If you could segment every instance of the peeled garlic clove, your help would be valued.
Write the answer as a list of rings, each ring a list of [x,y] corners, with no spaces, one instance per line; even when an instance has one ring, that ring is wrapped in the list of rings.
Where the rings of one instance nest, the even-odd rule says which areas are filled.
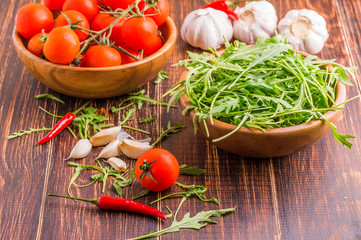
[[[110,158],[106,161],[106,162],[112,166],[116,171],[125,171],[127,167],[126,163],[122,160],[120,158],[112,157]]]
[[[118,127],[114,127],[102,130],[94,135],[90,140],[92,146],[102,146],[107,144],[116,138],[118,134],[119,134],[121,130],[121,126],[116,126]]]
[[[131,158],[136,159],[140,157],[143,153],[153,148],[152,147],[152,146],[147,143],[146,143],[135,141],[128,139],[124,139],[121,144],[120,147],[121,151],[127,156]]]
[[[73,148],[71,152],[69,157],[63,160],[69,160],[67,159],[73,158],[78,159],[86,157],[90,152],[92,148],[92,145],[88,139],[80,139]]]
[[[120,155],[121,153],[120,146],[121,142],[122,141],[116,138],[111,142],[102,150],[97,158],[107,158],[116,157]]]

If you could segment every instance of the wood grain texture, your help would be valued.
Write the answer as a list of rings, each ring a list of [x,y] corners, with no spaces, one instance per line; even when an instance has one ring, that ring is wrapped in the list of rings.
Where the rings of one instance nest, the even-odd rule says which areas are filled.
[[[287,157],[267,159],[243,158],[216,148],[198,134],[194,136],[192,126],[188,124],[186,129],[163,142],[161,147],[170,151],[176,156],[180,163],[207,169],[207,174],[199,177],[181,176],[178,181],[187,184],[204,184],[208,189],[206,197],[216,197],[222,206],[191,199],[186,202],[179,213],[178,220],[188,211],[193,215],[200,211],[237,206],[237,211],[217,220],[217,225],[208,226],[200,231],[188,230],[165,235],[158,239],[356,239],[361,239],[361,155],[359,120],[361,116],[359,99],[347,104],[342,119],[337,125],[341,133],[348,133],[356,136],[352,150],[345,151],[330,133],[310,147],[306,147]],[[98,210],[90,204],[48,197],[49,193],[66,194],[67,186],[75,169],[68,166],[63,160],[69,153],[76,141],[66,131],[48,144],[41,146],[34,145],[46,133],[39,133],[8,141],[6,137],[13,132],[34,127],[52,127],[57,120],[40,111],[39,106],[60,116],[79,107],[87,100],[65,96],[50,90],[36,80],[23,66],[12,47],[11,37],[16,12],[21,6],[34,0],[1,0],[0,5],[0,42],[0,125],[0,239],[125,239],[142,235],[165,228],[172,223],[137,214]],[[280,20],[290,9],[308,8],[315,10],[326,18],[330,37],[319,57],[326,59],[336,58],[338,62],[347,65],[361,65],[361,56],[359,10],[361,6],[361,0],[326,0],[312,1],[272,0]],[[153,141],[170,120],[173,126],[179,120],[186,122],[179,109],[171,109],[168,114],[165,107],[148,106],[136,112],[136,117],[126,124],[149,131]],[[187,57],[185,51],[200,51],[189,46],[178,37],[173,54],[164,68],[172,78],[156,86],[151,82],[142,87],[151,98],[157,99],[177,81],[184,68],[170,66]],[[191,11],[201,7],[204,1],[184,1],[170,0],[171,14],[179,30],[185,16]],[[110,107],[118,105],[125,97],[114,97],[107,99],[94,100],[91,105],[110,118],[110,122],[116,124],[120,122],[125,111],[115,115],[109,112]],[[72,195],[91,198],[101,196],[101,186],[98,184],[85,189],[72,188]],[[44,99],[36,100],[30,96],[48,92],[66,101],[66,105]],[[158,197],[181,190],[174,186],[164,192],[151,194],[138,201],[147,204]],[[167,213],[165,204],[175,211],[181,198],[173,198],[157,204],[157,208]],[[124,190],[124,196],[129,199],[143,189],[137,182],[131,187]],[[81,163],[94,164],[93,160],[102,149],[97,148]],[[157,120],[149,124],[140,124],[139,119],[156,116]],[[348,88],[348,98],[359,94],[359,87]],[[85,172],[77,182],[87,183],[92,172]],[[106,195],[116,196],[109,180],[106,190]],[[147,138],[145,134],[129,131],[137,138]],[[134,166],[135,161],[126,159],[130,166]],[[361,73],[359,69],[357,75],[358,79]],[[129,169],[124,175],[129,176]],[[354,85],[360,86],[358,80]]]

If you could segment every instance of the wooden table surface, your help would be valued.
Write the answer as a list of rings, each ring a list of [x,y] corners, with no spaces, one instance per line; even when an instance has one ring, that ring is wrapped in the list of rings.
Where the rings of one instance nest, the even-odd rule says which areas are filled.
[[[219,200],[221,207],[192,198],[183,205],[179,217],[190,211],[191,216],[200,211],[238,206],[235,212],[222,218],[217,218],[218,225],[209,225],[199,231],[189,230],[163,235],[161,239],[361,239],[361,148],[360,144],[361,132],[359,125],[361,115],[359,99],[347,104],[343,118],[337,125],[341,132],[355,135],[352,150],[346,150],[334,140],[331,132],[311,147],[307,147],[289,156],[269,159],[256,159],[240,157],[218,149],[198,135],[194,136],[192,125],[162,143],[161,147],[173,153],[181,163],[204,168],[208,171],[204,176],[197,177],[181,176],[178,181],[187,184],[204,184],[208,189],[206,197],[214,196]],[[0,167],[0,239],[125,239],[142,235],[167,227],[172,222],[159,220],[138,214],[102,211],[88,204],[62,199],[48,197],[49,193],[65,194],[74,170],[63,161],[76,141],[66,131],[49,143],[37,147],[37,142],[45,133],[39,133],[8,141],[6,136],[18,130],[53,126],[56,120],[40,110],[40,106],[55,114],[62,115],[79,107],[87,100],[69,97],[55,92],[41,84],[26,70],[18,58],[11,39],[16,12],[21,6],[35,0],[0,0],[0,7]],[[319,57],[327,59],[336,59],[340,64],[361,66],[361,23],[360,18],[361,0],[272,0],[280,19],[290,10],[306,8],[315,10],[325,17],[330,36]],[[183,68],[170,66],[186,57],[186,50],[195,51],[178,37],[174,53],[165,68],[171,77],[159,85],[148,83],[144,88],[149,96],[157,98],[176,82]],[[140,127],[151,132],[153,140],[168,122],[185,121],[179,108],[168,113],[164,107],[151,106],[136,114],[130,125],[139,126],[137,120],[152,115],[157,117],[157,121]],[[179,29],[187,13],[203,6],[203,0],[170,0],[171,14]],[[110,123],[118,124],[121,115],[109,113],[110,108],[117,105],[123,98],[116,97],[111,99],[94,100],[91,105],[110,118]],[[91,198],[100,196],[100,184],[84,189],[72,188],[73,195]],[[67,104],[63,105],[50,100],[34,100],[31,95],[50,93],[62,98]],[[164,192],[151,194],[138,200],[146,204],[159,197],[180,190],[175,186]],[[165,201],[155,206],[166,213],[165,203],[174,211],[178,205],[180,198]],[[142,189],[138,183],[124,190],[125,197],[131,198]],[[348,97],[359,95],[360,85],[356,83],[348,89]],[[99,149],[80,163],[92,163]],[[106,195],[117,196],[109,183],[106,190]],[[147,135],[130,132],[139,139]],[[126,160],[133,167],[135,160]],[[358,80],[361,72],[357,70]],[[89,181],[84,177],[83,182]]]

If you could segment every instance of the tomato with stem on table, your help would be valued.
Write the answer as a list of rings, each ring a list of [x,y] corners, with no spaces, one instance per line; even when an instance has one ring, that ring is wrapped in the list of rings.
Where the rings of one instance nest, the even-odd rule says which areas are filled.
[[[50,61],[54,63],[61,64],[68,64],[72,62],[76,57],[80,49],[80,42],[78,36],[70,29],[66,27],[59,27],[53,29],[48,35],[45,43],[43,52],[46,58]]]
[[[49,34],[46,33],[39,33],[35,35],[29,40],[27,47],[27,49],[35,55],[39,57],[43,57],[43,50],[45,43],[45,39],[44,39],[42,38],[44,34],[44,38]]]
[[[64,26],[68,26],[69,24],[67,20],[64,15],[65,14],[70,20],[73,24],[78,23],[76,25],[85,29],[90,29],[89,23],[85,16],[81,13],[77,11],[73,10],[68,10],[59,15],[55,20],[54,25],[55,29],[57,27]],[[74,31],[78,37],[80,42],[84,41],[88,36],[88,32],[85,30],[74,30]],[[70,28],[72,27],[71,25]]]
[[[68,10],[75,10],[81,12],[87,19],[90,24],[94,18],[100,11],[99,4],[98,0],[66,0],[63,6],[62,12],[63,11],[64,12]]]
[[[160,148],[156,148],[147,151],[140,156],[136,162],[135,171],[136,178],[140,181],[141,185],[150,190],[158,192],[166,189],[170,187],[175,183],[178,178],[179,174],[179,164],[177,160],[169,151]]]
[[[106,67],[117,66],[121,65],[121,57],[119,52],[115,49],[109,46],[103,45],[94,45],[89,48],[87,52],[85,53],[83,63],[82,61],[82,66],[87,67]]]
[[[15,21],[16,29],[21,36],[27,39],[29,39],[36,34],[41,33],[44,28],[44,32],[50,32],[53,27],[53,15],[51,11],[45,6],[41,4],[33,3],[31,4],[27,4],[20,8],[17,13]]]
[[[152,44],[157,36],[157,26],[151,18],[142,16],[132,17],[127,19],[123,24],[121,30],[121,35],[126,45],[133,49],[138,50],[145,49],[143,48],[147,47],[151,42]]]

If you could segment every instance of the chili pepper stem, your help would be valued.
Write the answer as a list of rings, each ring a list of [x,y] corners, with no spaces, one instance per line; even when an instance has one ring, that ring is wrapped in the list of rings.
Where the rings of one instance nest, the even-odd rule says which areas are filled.
[[[61,195],[54,194],[50,194],[47,196],[52,196],[64,198],[68,198],[69,199],[82,201],[87,202],[94,203],[92,204],[98,205],[98,199],[94,198],[95,199],[87,199],[74,197]]]

